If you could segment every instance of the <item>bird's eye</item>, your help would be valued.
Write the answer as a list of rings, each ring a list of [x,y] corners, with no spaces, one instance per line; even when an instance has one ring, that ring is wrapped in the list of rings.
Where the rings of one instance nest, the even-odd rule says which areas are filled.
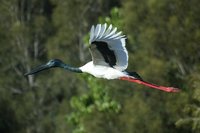
[[[53,60],[51,60],[46,64],[48,65],[52,65],[54,63]]]

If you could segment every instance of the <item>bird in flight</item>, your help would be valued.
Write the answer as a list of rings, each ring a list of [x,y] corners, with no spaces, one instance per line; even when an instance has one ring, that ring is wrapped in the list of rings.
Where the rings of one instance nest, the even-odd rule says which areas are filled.
[[[177,92],[181,91],[178,88],[162,86],[150,83],[145,81],[135,72],[129,72],[125,70],[128,66],[128,54],[127,50],[125,46],[125,39],[126,39],[125,35],[122,35],[122,32],[117,31],[117,28],[112,26],[112,25],[107,26],[106,22],[105,24],[97,24],[96,26],[92,25],[90,32],[90,37],[89,41],[90,45],[89,50],[91,54],[93,60],[80,67],[73,67],[64,63],[64,62],[58,59],[55,59],[51,60],[45,64],[39,66],[35,68],[29,72],[24,75],[26,76],[35,74],[41,71],[56,67],[64,68],[65,69],[73,72],[80,73],[88,73],[94,76],[94,77],[108,79],[108,80],[113,79],[126,80],[130,82],[134,82],[140,84],[156,89],[167,92]]]

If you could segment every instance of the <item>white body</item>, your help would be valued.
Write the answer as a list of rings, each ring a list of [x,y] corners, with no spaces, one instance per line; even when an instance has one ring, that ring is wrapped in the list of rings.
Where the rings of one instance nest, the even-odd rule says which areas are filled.
[[[93,61],[91,61],[89,62],[83,66],[79,68],[82,70],[82,71],[90,74],[98,78],[113,79],[117,79],[121,77],[125,77],[127,76],[126,72],[123,72],[121,71],[108,66],[104,66],[96,65],[93,64]]]
[[[125,36],[120,34],[122,34],[122,32],[117,32],[117,28],[110,25],[107,28],[107,24],[97,24],[97,26],[92,26],[90,33],[90,38],[89,42],[91,45],[90,50],[92,57],[92,61],[89,62],[80,68],[82,72],[85,72],[99,78],[112,79],[117,79],[121,77],[128,77],[128,75],[124,70],[127,68],[128,64],[128,53],[125,47]]]

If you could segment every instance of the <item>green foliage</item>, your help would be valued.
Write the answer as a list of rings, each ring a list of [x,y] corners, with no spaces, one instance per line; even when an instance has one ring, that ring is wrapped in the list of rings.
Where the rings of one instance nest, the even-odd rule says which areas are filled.
[[[106,113],[107,115],[112,114],[118,114],[121,108],[120,104],[116,102],[117,101],[111,99],[107,91],[108,88],[104,85],[101,84],[98,80],[91,76],[85,76],[85,78],[83,79],[88,85],[89,92],[85,92],[87,93],[81,95],[81,96],[73,96],[70,103],[74,111],[68,116],[68,121],[77,126],[77,127],[74,131],[74,133],[81,132],[85,132],[85,126],[90,126],[88,125],[83,126],[85,122],[84,122],[87,117],[95,113]]]
[[[101,16],[98,18],[100,23],[103,23],[101,24],[105,23],[109,24],[107,25],[111,24],[119,28],[123,27],[122,26],[123,21],[122,20],[122,15],[120,11],[120,8],[116,7],[113,7],[110,12],[110,15],[108,16],[102,16],[101,18]]]
[[[136,66],[137,71],[141,71],[143,76],[147,79],[164,84],[176,85],[181,88],[184,92],[174,99],[174,100],[179,102],[182,106],[173,106],[169,104],[169,97],[165,97],[165,104],[169,105],[162,107],[163,108],[173,110],[170,114],[175,115],[173,120],[168,119],[167,121],[174,125],[176,120],[177,129],[175,126],[169,132],[182,131],[188,132],[190,131],[195,132],[199,132],[199,117],[198,113],[199,103],[198,99],[199,97],[196,84],[200,83],[197,75],[199,75],[198,69],[199,63],[198,58],[200,57],[198,53],[199,49],[197,36],[199,29],[194,27],[199,27],[199,21],[197,13],[199,11],[199,6],[195,6],[197,1],[195,0],[189,3],[186,1],[176,1],[166,0],[162,1],[154,0],[150,0],[146,2],[134,0],[135,1],[127,0],[124,4],[123,10],[125,27],[129,39],[129,43],[135,45],[130,50],[135,54],[129,58],[135,57],[133,58],[137,64],[130,62],[131,66]],[[166,116],[161,115],[160,119],[166,119]],[[177,113],[178,109],[182,113]],[[184,110],[180,110],[180,108],[185,108]],[[158,99],[158,96],[153,97]],[[148,106],[152,106],[150,103]],[[185,111],[189,109],[189,112]]]
[[[192,90],[193,90],[191,95],[191,99],[193,102],[189,104],[188,104],[184,107],[183,112],[185,113],[184,117],[179,119],[176,123],[177,126],[180,127],[187,127],[192,130],[192,131],[196,133],[199,132],[200,128],[200,105],[199,107],[200,99],[200,92],[199,88],[200,82],[200,78],[199,74],[197,75],[198,74],[193,74],[193,77],[191,77],[190,85]]]
[[[158,132],[169,133],[175,133],[179,132],[184,133],[198,133],[200,129],[200,75],[200,53],[199,55],[200,47],[199,43],[200,37],[200,6],[198,0],[186,1],[188,0],[127,0],[123,1],[119,0],[100,0],[96,1],[86,0],[83,1],[77,0],[7,0],[5,1],[0,1],[0,68],[0,132],[11,133],[57,133],[71,132],[78,133],[108,133],[112,132],[117,133],[153,133]],[[91,25],[96,25],[98,22],[112,24],[122,30],[127,38],[127,48],[129,52],[129,70],[138,72],[144,80],[166,85],[178,87],[182,89],[181,93],[171,94],[162,92],[124,81],[114,80],[109,81],[95,78],[91,76],[71,73],[58,69],[46,71],[34,76],[25,77],[22,75],[33,67],[42,63],[46,63],[49,59],[58,58],[71,65],[79,66],[91,59],[88,49],[89,34],[87,34],[90,29]]]

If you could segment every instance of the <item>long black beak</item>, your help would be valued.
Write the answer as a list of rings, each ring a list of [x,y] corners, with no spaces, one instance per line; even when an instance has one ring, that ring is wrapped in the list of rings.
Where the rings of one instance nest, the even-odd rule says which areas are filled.
[[[25,76],[30,75],[32,75],[44,70],[48,70],[47,69],[51,68],[51,67],[45,64],[46,65],[41,65],[35,68],[29,72],[28,72],[24,74]]]

